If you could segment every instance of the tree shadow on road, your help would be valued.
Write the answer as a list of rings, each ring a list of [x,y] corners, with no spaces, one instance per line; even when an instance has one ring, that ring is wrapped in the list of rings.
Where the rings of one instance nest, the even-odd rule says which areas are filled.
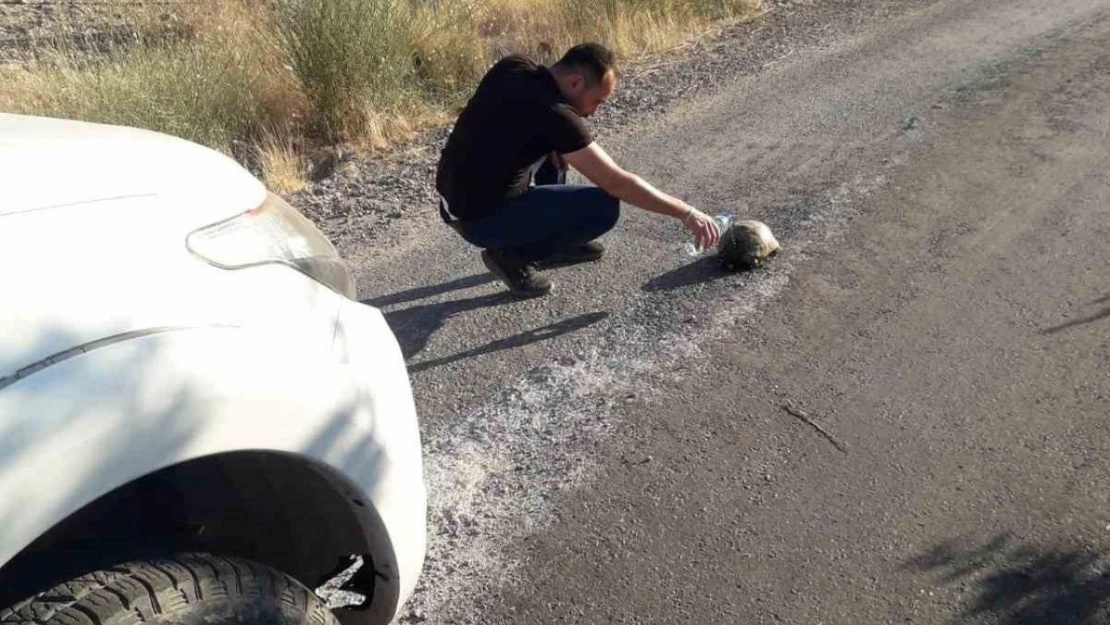
[[[1110,571],[1104,572],[1108,565],[1106,555],[1083,547],[1021,545],[1008,534],[999,534],[981,547],[959,540],[945,541],[905,563],[906,569],[939,575],[939,585],[960,584],[973,589],[973,597],[953,623],[996,623],[1004,625],[1100,625],[1110,622]]]
[[[648,292],[668,291],[712,281],[728,275],[721,266],[720,261],[714,256],[707,256],[651,279],[643,285],[642,290]]]
[[[607,318],[609,313],[600,311],[581,315],[560,321],[556,323],[526,331],[509,337],[492,341],[482,346],[444,357],[420,362],[409,367],[410,373],[415,373],[461,360],[502,350],[519,347],[553,338],[583,329]]]
[[[1052,327],[1043,330],[1041,334],[1053,334],[1081,325],[1101,320],[1101,319],[1110,318],[1110,307],[1107,307],[1102,310],[1091,315],[1077,319]],[[1091,304],[1100,304],[1110,301],[1110,295],[1095,299]]]

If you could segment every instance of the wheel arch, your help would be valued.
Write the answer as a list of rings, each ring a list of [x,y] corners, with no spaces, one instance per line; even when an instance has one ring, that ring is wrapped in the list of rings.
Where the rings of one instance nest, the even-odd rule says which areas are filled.
[[[386,531],[376,510],[333,469],[303,457],[268,451],[236,451],[197,458],[152,472],[101,496],[54,525],[0,569],[0,607],[74,575],[103,566],[146,557],[190,551],[250,559],[282,571],[314,590],[362,558],[362,568],[352,579],[351,591],[367,597],[364,605],[336,610],[343,623],[386,623],[395,614],[398,591],[396,576],[388,575],[390,551]]]

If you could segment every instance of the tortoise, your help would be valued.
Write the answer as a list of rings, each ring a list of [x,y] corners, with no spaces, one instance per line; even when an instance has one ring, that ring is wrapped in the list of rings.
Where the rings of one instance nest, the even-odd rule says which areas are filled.
[[[753,220],[742,220],[733,222],[722,235],[717,248],[719,257],[725,269],[732,271],[748,270],[761,266],[764,260],[773,255],[780,249],[780,245],[766,224]]]

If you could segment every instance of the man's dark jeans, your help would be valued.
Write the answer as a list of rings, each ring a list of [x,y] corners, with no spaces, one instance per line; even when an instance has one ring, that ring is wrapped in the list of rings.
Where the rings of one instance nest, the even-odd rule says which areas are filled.
[[[561,251],[569,251],[601,236],[613,228],[619,219],[619,200],[597,187],[565,184],[565,169],[559,169],[546,160],[534,176],[535,185],[519,196],[506,201],[495,215],[484,219],[459,223],[456,227],[465,240],[480,248],[503,251],[526,260],[539,260]]]

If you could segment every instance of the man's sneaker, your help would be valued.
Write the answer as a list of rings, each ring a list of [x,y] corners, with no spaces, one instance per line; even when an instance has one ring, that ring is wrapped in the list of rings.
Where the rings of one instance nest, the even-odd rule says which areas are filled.
[[[588,262],[592,262],[601,259],[604,254],[605,250],[604,246],[598,241],[592,241],[582,245],[566,250],[559,251],[537,261],[537,265],[547,268],[565,266]]]
[[[535,270],[529,262],[517,258],[498,250],[485,250],[480,254],[484,264],[490,271],[504,282],[513,296],[520,298],[531,298],[545,295],[553,288],[550,280],[536,274]]]

